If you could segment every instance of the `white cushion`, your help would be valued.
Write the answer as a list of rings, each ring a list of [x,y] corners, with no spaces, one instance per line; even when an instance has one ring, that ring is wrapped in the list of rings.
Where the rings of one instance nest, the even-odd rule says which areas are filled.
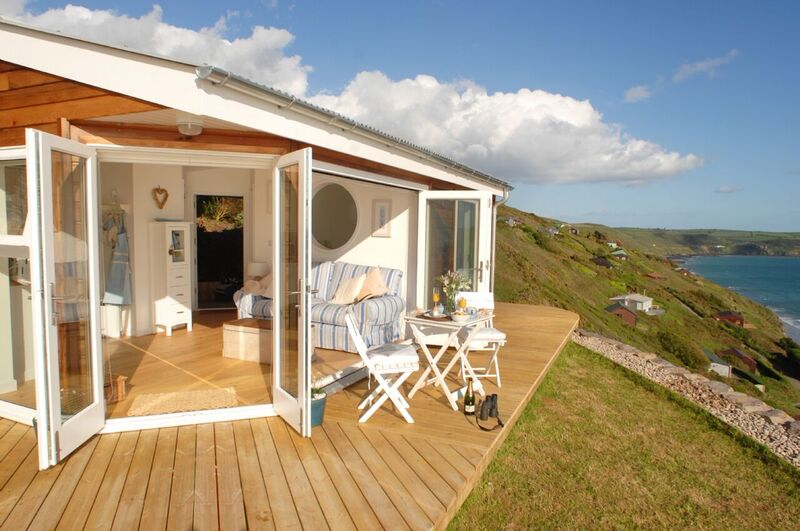
[[[375,369],[380,370],[403,369],[417,369],[419,364],[419,357],[415,348],[410,345],[406,345],[390,343],[373,348],[366,353]]]
[[[333,298],[329,303],[341,305],[354,303],[363,285],[366,278],[366,274],[344,280],[342,280],[337,289]]]
[[[471,341],[475,343],[479,342],[483,343],[506,342],[506,334],[496,328],[488,327],[481,327],[473,337]],[[459,342],[463,343],[467,338],[472,329],[469,328],[463,328],[459,333]]]

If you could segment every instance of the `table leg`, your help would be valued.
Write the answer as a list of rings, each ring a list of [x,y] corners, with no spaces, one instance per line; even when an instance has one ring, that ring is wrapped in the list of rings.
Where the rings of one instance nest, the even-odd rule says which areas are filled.
[[[437,353],[435,357],[432,357],[426,343],[426,337],[418,330],[416,326],[411,325],[412,332],[420,346],[429,364],[408,395],[411,399],[416,391],[429,384],[428,376],[432,370],[435,376],[431,379],[436,385],[441,387],[444,393],[446,398],[454,410],[458,410],[457,402],[453,399],[444,379],[446,372],[443,374],[439,369],[437,364],[457,336],[458,330],[451,333]]]

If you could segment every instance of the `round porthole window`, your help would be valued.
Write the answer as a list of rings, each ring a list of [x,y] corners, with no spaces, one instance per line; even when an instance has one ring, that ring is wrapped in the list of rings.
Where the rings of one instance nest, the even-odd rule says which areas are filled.
[[[329,183],[320,188],[313,197],[312,206],[313,211],[312,232],[314,238],[318,244],[327,249],[338,249],[347,243],[352,237],[355,232],[357,224],[357,206],[355,200],[344,186],[333,183]]]

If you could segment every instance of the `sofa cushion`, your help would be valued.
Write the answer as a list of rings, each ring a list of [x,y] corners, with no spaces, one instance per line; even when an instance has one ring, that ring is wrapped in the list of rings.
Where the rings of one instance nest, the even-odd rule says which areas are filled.
[[[379,297],[387,294],[389,290],[381,273],[380,268],[375,267],[370,269],[369,273],[366,276],[362,287],[356,298],[357,301],[362,301],[370,298]]]
[[[417,352],[413,346],[400,344],[388,343],[367,351],[367,355],[376,370],[386,370],[407,369],[414,370],[418,369],[419,363],[419,357]]]
[[[333,293],[343,279],[352,278],[364,274],[368,274],[370,270],[375,266],[353,264],[342,262],[332,262],[330,286],[326,300],[330,300]],[[399,295],[402,279],[402,270],[380,267],[380,271],[386,285],[389,290],[388,294],[393,295]]]
[[[331,304],[350,304],[355,302],[363,286],[366,276],[367,275],[358,275],[356,277],[345,279],[339,284],[331,300]]]

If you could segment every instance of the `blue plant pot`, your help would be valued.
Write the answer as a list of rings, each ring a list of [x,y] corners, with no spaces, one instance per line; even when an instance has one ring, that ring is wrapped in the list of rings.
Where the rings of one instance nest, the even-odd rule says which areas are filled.
[[[310,418],[312,427],[321,425],[323,423],[327,397],[327,394],[323,397],[318,399],[311,399],[311,411]]]

